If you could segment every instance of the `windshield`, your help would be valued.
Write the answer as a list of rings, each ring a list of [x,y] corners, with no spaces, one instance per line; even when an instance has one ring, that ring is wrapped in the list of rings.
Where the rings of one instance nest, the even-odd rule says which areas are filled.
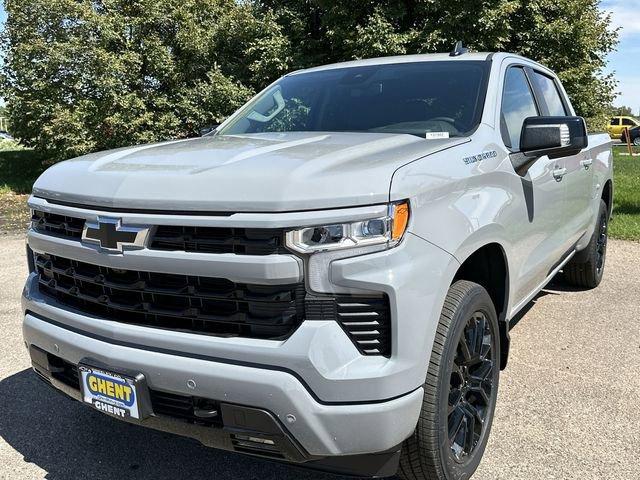
[[[422,62],[339,68],[291,75],[281,79],[246,105],[238,116],[218,133],[224,135],[231,135],[270,132],[360,132],[407,133],[424,137],[427,132],[437,132],[445,136],[461,136],[474,131],[480,120],[490,63],[483,61],[430,61]]]

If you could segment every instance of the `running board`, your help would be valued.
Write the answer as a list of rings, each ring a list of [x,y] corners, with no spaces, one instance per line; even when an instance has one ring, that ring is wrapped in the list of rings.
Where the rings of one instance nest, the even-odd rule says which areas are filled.
[[[553,278],[574,256],[576,254],[576,250],[574,249],[561,261],[557,265],[539,286],[534,289],[531,293],[512,309],[509,316],[509,320],[513,319],[528,303],[532,301],[535,297]]]

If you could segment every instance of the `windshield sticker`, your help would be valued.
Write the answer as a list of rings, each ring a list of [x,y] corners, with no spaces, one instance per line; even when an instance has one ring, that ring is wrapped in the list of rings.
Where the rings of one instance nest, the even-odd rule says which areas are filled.
[[[448,139],[449,137],[449,132],[426,132],[425,137],[427,139]]]
[[[467,165],[479,162],[486,159],[493,158],[497,157],[497,153],[494,149],[494,151],[489,151],[483,152],[479,154],[463,158],[463,162]]]

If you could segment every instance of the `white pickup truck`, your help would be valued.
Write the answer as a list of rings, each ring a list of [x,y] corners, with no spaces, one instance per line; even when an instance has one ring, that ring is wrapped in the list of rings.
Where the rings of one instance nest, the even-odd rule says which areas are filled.
[[[294,72],[273,83],[211,133],[201,138],[138,146],[84,156],[52,166],[36,181],[29,203],[34,215],[28,234],[29,275],[23,294],[24,336],[36,374],[69,396],[122,420],[192,437],[210,446],[329,471],[372,477],[398,474],[405,479],[468,479],[477,468],[486,447],[497,400],[499,371],[506,366],[511,321],[556,274],[576,287],[595,288],[602,279],[613,193],[609,135],[588,135],[554,72],[535,62],[509,53],[469,53],[457,48],[452,54],[417,55],[355,61]]]

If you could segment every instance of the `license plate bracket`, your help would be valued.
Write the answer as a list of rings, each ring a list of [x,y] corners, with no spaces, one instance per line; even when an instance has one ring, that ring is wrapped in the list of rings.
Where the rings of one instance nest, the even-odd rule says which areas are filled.
[[[137,422],[149,417],[152,413],[149,391],[145,377],[142,373],[138,373],[89,362],[83,360],[78,366],[78,371],[81,389],[82,401],[90,405],[97,410],[120,419]]]

